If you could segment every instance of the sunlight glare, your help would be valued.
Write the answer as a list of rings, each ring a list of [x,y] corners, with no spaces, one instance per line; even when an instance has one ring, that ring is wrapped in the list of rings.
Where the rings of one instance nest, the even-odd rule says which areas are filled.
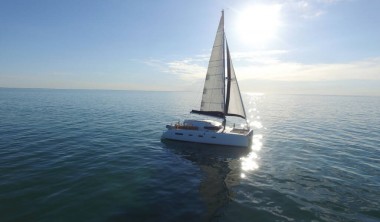
[[[256,134],[258,135],[254,135],[252,139],[252,143],[251,148],[253,151],[257,151],[261,150],[262,146],[263,145],[261,141],[262,137],[262,134]]]
[[[254,121],[249,124],[251,125],[249,126],[254,127],[258,129],[261,129],[263,126],[261,122],[257,121]]]
[[[281,5],[277,4],[272,5],[254,5],[246,8],[240,12],[237,21],[237,30],[242,42],[246,44],[253,45],[259,44],[260,45],[268,43],[268,41],[274,38],[276,34],[278,28],[280,24],[280,15]]]
[[[261,138],[262,140],[262,135],[260,134],[258,134],[253,136],[251,149],[253,150],[245,157],[240,158],[241,164],[241,168],[244,172],[241,173],[241,178],[245,178],[247,173],[250,171],[258,170],[259,166],[257,161],[258,157],[257,152],[261,149],[262,145]]]
[[[250,171],[258,169],[258,165],[255,160],[257,158],[254,156],[250,156],[252,157],[248,157],[242,158],[242,170],[245,171]]]

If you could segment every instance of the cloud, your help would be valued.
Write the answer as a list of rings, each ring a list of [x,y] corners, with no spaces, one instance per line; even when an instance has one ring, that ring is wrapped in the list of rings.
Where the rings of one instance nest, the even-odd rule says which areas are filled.
[[[245,62],[256,63],[271,64],[279,60],[278,59],[277,57],[288,53],[288,51],[284,50],[266,50],[264,51],[244,52],[240,52],[232,53],[231,56],[233,59],[233,61],[240,62],[240,61]]]
[[[186,60],[179,61],[175,61],[167,63],[168,68],[167,72],[172,73],[178,75],[180,75],[181,79],[186,80],[192,80],[200,78],[204,78],[207,70],[206,67],[202,66],[198,64],[194,63],[194,61],[186,59]]]
[[[235,68],[239,79],[259,79],[264,80],[287,81],[324,81],[347,80],[380,80],[380,57],[372,58],[344,63],[326,64],[305,64],[294,62],[289,62],[277,60],[273,60],[274,62],[269,64],[267,63],[243,66]]]
[[[205,76],[207,69],[207,62],[209,58],[204,55],[197,55],[192,58],[187,58],[179,60],[168,61],[164,60],[150,59],[144,62],[144,64],[148,65],[157,69],[162,72],[169,73],[177,76],[179,79],[187,81],[197,80],[201,78],[205,78]]]
[[[348,80],[380,80],[380,57],[368,58],[360,60],[341,63],[330,63],[308,64],[292,61],[281,60],[281,56],[288,53],[286,50],[272,50],[270,51],[246,52],[237,52],[232,55],[235,70],[239,80],[255,79],[260,80],[285,81],[325,81]],[[153,60],[146,63],[152,66],[159,67],[160,71],[175,75],[178,79],[189,82],[204,79],[207,71],[207,63],[203,55],[180,60],[168,61]]]
[[[333,4],[344,1],[345,0],[289,0],[284,2],[283,1],[283,5],[298,12],[301,16],[302,17],[308,19],[316,18],[327,13],[327,7]]]
[[[297,1],[295,4],[296,9],[298,9],[301,13],[302,17],[307,18],[313,18],[318,17],[326,13],[324,10],[320,9],[309,1]]]

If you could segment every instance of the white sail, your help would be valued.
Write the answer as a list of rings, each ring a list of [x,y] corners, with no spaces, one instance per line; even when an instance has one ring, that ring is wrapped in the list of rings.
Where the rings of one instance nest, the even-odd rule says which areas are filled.
[[[223,118],[227,116],[237,116],[246,119],[246,115],[238,84],[232,63],[224,31],[224,13],[222,13],[213,47],[206,76],[200,110],[192,110],[192,113],[195,113]],[[227,51],[227,78],[225,74],[226,64],[225,52]],[[227,88],[225,83],[227,79]]]
[[[205,81],[201,104],[200,111],[211,112],[217,112],[224,113],[225,105],[225,80],[224,57],[224,15],[222,14],[219,24],[213,47],[211,55],[209,62],[207,73]]]
[[[226,115],[239,116],[245,119],[246,115],[238,83],[234,70],[227,42],[226,41],[227,47],[227,63],[228,83],[227,87]]]

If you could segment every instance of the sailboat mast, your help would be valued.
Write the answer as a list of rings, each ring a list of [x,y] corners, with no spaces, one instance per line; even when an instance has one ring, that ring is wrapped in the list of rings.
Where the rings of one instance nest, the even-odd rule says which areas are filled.
[[[226,40],[224,28],[224,10],[222,10],[223,26],[223,60],[223,77],[225,78],[226,70],[226,60],[225,56],[226,52],[225,46],[226,44]],[[225,130],[226,124],[226,116],[228,109],[228,105],[226,99],[225,89],[226,89],[225,83],[225,79],[223,81],[224,84],[223,85],[224,92],[223,90],[224,100],[224,119],[222,124],[223,126],[223,131]],[[228,93],[228,88],[227,91]]]
[[[228,113],[229,104],[230,100],[230,96],[231,80],[231,68],[230,55],[228,45],[226,40],[227,56],[227,88],[226,98],[225,107],[225,111],[224,111],[227,116]]]
[[[225,50],[225,43],[226,41],[224,27],[224,8],[222,11],[223,27],[223,42],[222,46],[223,58],[223,78],[225,78],[226,69],[226,65]],[[223,80],[223,88],[224,104],[224,111],[225,115],[227,113],[226,110],[228,109],[226,105],[226,101],[225,86],[225,80]]]

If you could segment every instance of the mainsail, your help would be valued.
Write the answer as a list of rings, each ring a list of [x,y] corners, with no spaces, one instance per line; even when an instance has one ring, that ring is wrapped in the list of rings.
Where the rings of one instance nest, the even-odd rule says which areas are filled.
[[[224,18],[223,13],[219,23],[219,24],[213,47],[209,63],[205,81],[200,110],[201,114],[216,116],[223,116],[225,107],[225,80],[224,57]]]
[[[227,45],[227,77],[226,79],[225,72],[226,67],[225,60],[225,45],[226,44],[224,29],[224,13],[222,13],[210,58],[207,72],[204,87],[200,110],[192,110],[192,113],[195,113],[223,118],[226,116],[237,116],[245,119],[246,116],[240,92],[229,51]],[[227,78],[227,93],[225,91],[225,82]]]

